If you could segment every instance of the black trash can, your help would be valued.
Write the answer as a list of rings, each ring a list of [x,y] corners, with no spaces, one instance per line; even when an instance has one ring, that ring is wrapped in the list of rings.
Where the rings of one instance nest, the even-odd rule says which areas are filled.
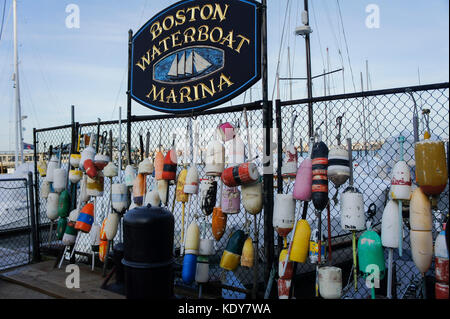
[[[124,257],[122,261],[125,272],[125,294],[128,299],[168,299],[173,298],[173,288],[174,284],[173,267],[174,260],[173,255],[174,223],[174,217],[167,209],[160,207],[153,207],[149,205],[146,207],[137,207],[125,213],[123,221]]]

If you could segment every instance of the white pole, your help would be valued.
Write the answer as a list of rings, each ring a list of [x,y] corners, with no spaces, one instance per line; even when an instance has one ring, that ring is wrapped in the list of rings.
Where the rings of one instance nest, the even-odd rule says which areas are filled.
[[[14,77],[15,99],[15,118],[16,122],[15,127],[16,131],[15,144],[15,168],[17,169],[19,162],[19,151],[20,153],[20,163],[23,163],[23,148],[22,129],[22,125],[20,99],[19,79],[18,58],[18,53],[17,30],[17,7],[16,0],[13,0],[14,24]]]

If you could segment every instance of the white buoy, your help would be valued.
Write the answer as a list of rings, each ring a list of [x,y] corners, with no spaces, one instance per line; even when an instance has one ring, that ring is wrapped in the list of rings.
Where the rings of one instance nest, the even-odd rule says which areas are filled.
[[[134,179],[136,178],[136,172],[133,166],[131,165],[127,165],[125,171],[125,182],[126,186],[130,187],[133,186]]]
[[[152,190],[147,192],[144,201],[144,206],[146,206],[149,204],[156,207],[160,205],[161,201],[159,194],[159,193],[156,187],[155,186]]]
[[[57,193],[50,193],[48,196],[47,202],[47,206],[46,213],[47,217],[52,221],[56,220],[58,217],[58,210],[59,194]]]
[[[79,166],[81,159],[81,154],[71,154],[69,161],[70,165],[75,168],[79,168]]]
[[[198,283],[207,283],[209,280],[209,264],[208,257],[204,256],[198,256],[197,259],[196,270],[195,281]]]
[[[69,221],[75,222],[77,221],[79,216],[80,211],[77,207],[77,209],[72,210],[69,215],[68,220],[69,218]]]
[[[261,181],[256,183],[247,185],[241,185],[242,195],[242,203],[245,209],[249,214],[254,215],[259,214],[262,210],[263,206],[262,185]]]
[[[58,159],[55,155],[52,155],[52,156],[47,166],[47,173],[45,179],[45,180],[49,182],[53,182],[54,180],[54,170],[58,168],[59,168]]]
[[[199,255],[206,256],[214,255],[215,254],[214,243],[214,239],[200,239],[199,244]]]
[[[318,276],[319,278],[319,291],[322,298],[327,299],[340,299],[342,295],[342,270],[337,267],[331,267],[325,266],[327,267],[320,267]]]
[[[411,246],[412,258],[416,266],[422,274],[426,273],[430,267],[432,262],[433,252],[433,240],[431,231],[420,231],[410,230],[410,236]]]
[[[427,196],[423,192],[419,187],[414,190],[410,202],[410,229],[417,231],[432,231],[432,222],[431,203]]]
[[[191,165],[187,171],[187,173],[184,188],[184,193],[189,194],[197,194],[199,189],[199,176],[198,171],[196,167]]]
[[[85,175],[84,175],[80,183],[80,193],[79,198],[81,203],[89,201],[90,197],[87,193],[87,178],[89,178]]]
[[[119,222],[120,218],[119,214],[115,213],[110,213],[112,214],[109,214],[107,219],[105,223],[105,227],[104,228],[105,234],[108,240],[113,240],[117,233],[118,227]]]
[[[76,184],[81,180],[83,175],[82,171],[77,169],[78,170],[70,170],[69,175],[69,179],[72,184]]]
[[[359,192],[351,190],[349,190],[341,194],[340,207],[341,205],[341,226],[343,230],[355,231],[364,230],[366,227],[366,221],[364,209],[363,195]]]
[[[83,170],[84,168],[84,162],[88,159],[94,161],[96,152],[95,153],[95,149],[91,146],[93,141],[93,138],[91,137],[89,146],[86,147],[81,153],[81,158],[79,164],[79,168],[80,166]]]
[[[44,180],[41,185],[40,191],[40,195],[41,197],[47,199],[51,189],[49,181]]]
[[[113,162],[109,162],[107,166],[103,169],[103,173],[105,177],[107,177],[111,178],[117,176],[118,176],[118,169],[117,167]]]
[[[164,203],[166,203],[168,198],[167,195],[168,197],[167,191],[168,193],[168,185],[169,181],[167,180],[162,180],[162,179],[157,181],[157,188],[161,202]]]
[[[153,161],[149,158],[147,156],[144,160],[139,163],[138,170],[138,174],[152,174],[154,169]]]
[[[381,235],[382,245],[389,248],[398,248],[399,244],[399,229],[398,222],[399,224],[398,211],[398,207],[397,203],[393,200],[389,200],[383,212],[382,219]]]
[[[112,206],[115,211],[119,213],[123,213],[128,207],[128,190],[126,185],[124,184],[113,184],[111,189],[112,195],[111,194],[112,200]]]
[[[391,188],[391,198],[399,200],[409,200],[411,196],[411,180],[410,169],[405,161],[398,161],[394,166],[392,171]]]
[[[245,147],[244,143],[239,135],[236,135],[234,138],[227,142],[225,148],[226,160],[226,164],[230,166],[236,166],[241,164],[245,162]]]
[[[274,202],[273,217],[273,226],[275,230],[282,237],[286,237],[294,227],[295,215],[295,202],[291,194],[275,194]]]
[[[96,222],[91,226],[91,229],[89,233],[90,238],[90,242],[91,246],[99,246],[100,244],[100,229],[101,229],[100,225]]]
[[[66,189],[66,181],[67,177],[66,170],[61,168],[58,168],[54,170],[53,187],[54,191],[58,193],[60,193],[64,190]]]
[[[220,176],[224,170],[225,160],[225,149],[222,143],[216,140],[214,140],[208,144],[206,153],[205,166],[205,174],[208,176]]]
[[[328,157],[328,168],[327,175],[329,179],[336,185],[342,185],[346,182],[350,175],[349,158],[347,149],[342,146],[338,146],[336,147],[332,147],[329,152]]]

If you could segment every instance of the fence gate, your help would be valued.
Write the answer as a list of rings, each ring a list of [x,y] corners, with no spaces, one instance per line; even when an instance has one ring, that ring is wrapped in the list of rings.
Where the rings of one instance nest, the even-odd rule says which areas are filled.
[[[33,206],[32,180],[30,172],[29,178],[18,178],[0,179],[0,271],[30,263],[33,257],[32,252],[34,234],[33,227],[34,223],[32,210]]]

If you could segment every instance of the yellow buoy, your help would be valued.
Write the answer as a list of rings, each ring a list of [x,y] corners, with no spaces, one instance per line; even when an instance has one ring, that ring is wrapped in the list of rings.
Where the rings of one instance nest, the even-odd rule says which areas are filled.
[[[307,259],[309,251],[309,244],[311,233],[311,229],[309,224],[306,219],[302,219],[298,221],[293,239],[291,251],[290,256],[290,260],[301,263],[305,263]]]
[[[412,230],[419,231],[432,231],[432,225],[431,204],[429,199],[424,193],[421,188],[417,188],[413,191],[410,203],[410,226]]]
[[[248,237],[245,242],[243,247],[241,259],[241,266],[252,268],[254,263],[254,249],[251,237]]]
[[[185,254],[189,254],[198,255],[200,238],[200,232],[198,224],[196,222],[192,222],[189,226],[186,233],[185,246]]]
[[[176,201],[185,203],[188,202],[189,198],[189,194],[185,193],[184,191],[184,187],[186,183],[187,169],[183,169],[179,174],[178,177],[176,189]]]
[[[412,256],[414,263],[421,273],[427,272],[430,267],[432,262],[433,252],[433,240],[431,231],[419,231],[411,230],[410,233],[411,246]]]

